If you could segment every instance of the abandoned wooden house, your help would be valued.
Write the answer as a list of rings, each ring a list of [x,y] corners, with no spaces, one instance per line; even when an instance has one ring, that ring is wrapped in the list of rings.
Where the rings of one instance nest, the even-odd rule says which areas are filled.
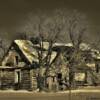
[[[38,56],[38,52],[37,52],[35,47],[36,45],[34,46],[31,41],[25,40],[14,40],[10,47],[9,48],[5,56],[3,57],[2,62],[2,66],[0,66],[0,88],[3,89],[10,89],[8,88],[17,89],[22,89],[33,90],[37,89],[37,85],[38,63],[39,63]],[[55,58],[57,54],[58,53],[53,52],[51,56],[51,58],[50,62],[52,63],[52,62]],[[45,58],[45,53],[44,56]],[[46,49],[46,46],[45,47]]]
[[[74,76],[75,84],[79,86],[94,85],[100,85],[100,53],[99,51],[92,48],[86,44],[84,43],[83,42],[80,46],[80,53],[82,58],[82,62],[80,59],[79,61],[79,65],[76,64],[74,67],[76,67],[75,72],[74,70],[75,74]],[[57,51],[57,49],[61,49],[59,50],[58,51],[61,51],[62,56],[60,58],[58,57],[57,59],[61,61],[60,62],[62,62],[62,64],[60,64],[59,61],[56,61],[56,63],[59,63],[59,64],[55,65],[58,66],[60,66],[61,65],[60,70],[61,71],[62,70],[64,65],[66,66],[65,70],[67,70],[61,73],[60,71],[60,76],[61,75],[63,80],[64,80],[63,77],[67,77],[67,81],[66,79],[67,83],[69,80],[69,66],[66,64],[70,57],[72,52],[73,52],[73,48],[74,49],[72,44],[68,43],[70,44],[56,44],[55,48],[53,48]],[[65,55],[65,59],[67,59],[65,62],[64,57]],[[66,73],[64,76],[63,73]],[[62,58],[62,60],[60,59],[61,58]]]
[[[3,89],[7,89],[11,88],[16,89],[29,89],[33,88],[32,85],[32,81],[35,80],[37,79],[32,75],[31,71],[30,64],[32,64],[32,60],[35,59],[31,57],[30,54],[27,53],[31,51],[30,50],[29,45],[31,45],[31,42],[22,40],[23,41],[19,40],[15,40],[11,45],[6,54],[3,58],[2,62],[2,66],[0,68],[0,88]],[[34,88],[36,88],[35,86]]]
[[[38,57],[38,53],[36,49],[38,46],[37,44],[33,44],[31,41],[27,40],[14,40],[2,60],[2,63],[0,67],[0,89],[20,89],[31,90],[35,90],[38,88],[38,84],[37,79],[39,67],[38,68],[39,61]],[[55,88],[59,90],[63,89],[66,89],[68,84],[67,84],[69,80],[69,69],[67,65],[67,61],[65,59],[65,55],[70,55],[70,52],[73,48],[72,44],[55,43],[53,46],[53,51],[51,57],[50,63],[52,63],[52,65],[49,69],[47,80],[47,87],[50,91],[51,90]],[[76,71],[75,76],[76,83],[79,85],[83,85],[86,83],[90,85],[92,84],[93,78],[91,81],[90,76],[90,75],[86,70],[80,69]],[[94,69],[96,68],[96,65],[99,69],[100,60],[96,55],[95,60],[98,63],[93,62],[91,63],[87,63],[86,65],[91,67],[92,65],[93,70],[97,71],[97,75],[96,73],[91,73],[95,76],[100,75],[100,71],[98,69]],[[44,49],[47,49],[48,47],[48,42],[44,42]],[[46,53],[45,51],[43,55],[45,59]],[[65,54],[65,51],[67,51],[67,54]],[[69,59],[67,56],[67,60]],[[82,67],[84,67],[83,65]],[[82,84],[79,84],[80,83]]]

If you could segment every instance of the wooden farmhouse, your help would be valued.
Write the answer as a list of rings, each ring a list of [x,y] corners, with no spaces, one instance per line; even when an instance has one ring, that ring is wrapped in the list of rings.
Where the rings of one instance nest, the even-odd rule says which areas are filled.
[[[38,87],[38,80],[37,78],[39,69],[39,65],[38,53],[36,48],[38,48],[38,44],[33,44],[31,41],[27,40],[14,40],[10,47],[5,55],[2,60],[2,64],[0,67],[0,89],[13,89],[18,90],[16,89],[32,90],[36,90]],[[51,56],[50,63],[52,63],[52,65],[49,69],[47,80],[47,88],[50,90],[55,89],[55,88],[59,90],[66,89],[68,88],[69,82],[69,68],[65,59],[65,55],[70,55],[71,52],[73,48],[72,44],[56,43],[53,46],[53,51]],[[77,84],[82,86],[86,84],[91,85],[93,85],[92,84],[93,79],[91,79],[93,73],[94,75],[99,77],[100,72],[99,71],[100,63],[99,57],[95,56],[95,60],[87,62],[85,66],[92,67],[91,69],[94,70],[94,73],[89,72],[85,70],[84,71],[83,64],[81,69],[76,70],[75,75],[75,77],[74,77]],[[48,47],[48,42],[44,42],[44,49],[47,49]],[[44,52],[43,56],[45,59],[46,53],[46,52]],[[69,58],[69,56],[67,56],[67,61]],[[66,50],[66,54],[65,52]]]
[[[0,66],[0,88],[3,89],[8,89],[12,88],[13,89],[19,89],[32,90],[36,90],[38,88],[37,81],[38,72],[39,68],[38,63],[39,65],[38,53],[36,49],[37,47],[38,49],[38,45],[36,44],[32,45],[34,44],[30,41],[28,40],[14,40],[10,47],[9,48],[7,52],[3,58],[2,61],[2,66]],[[50,58],[50,63],[52,63],[55,59],[57,57],[57,53],[56,52],[52,52],[51,59]],[[44,44],[44,49],[47,49],[48,47],[48,43],[46,42],[44,42],[45,46]],[[45,59],[46,53],[46,52],[44,52],[43,56]]]
[[[33,69],[31,69],[31,65],[33,61],[35,62],[34,63],[38,60],[36,59],[35,61],[35,55],[34,57],[30,56],[33,55],[30,53],[35,52],[36,52],[32,47],[32,43],[30,41],[24,40],[15,40],[11,45],[6,54],[3,58],[2,62],[2,66],[0,68],[0,77],[1,81],[0,79],[1,84],[0,82],[1,89],[10,89],[8,88],[17,89],[25,89],[30,90],[34,88],[38,88],[36,87],[37,85],[36,86],[37,82],[36,84],[36,78],[33,74]],[[34,84],[33,82],[34,80]]]

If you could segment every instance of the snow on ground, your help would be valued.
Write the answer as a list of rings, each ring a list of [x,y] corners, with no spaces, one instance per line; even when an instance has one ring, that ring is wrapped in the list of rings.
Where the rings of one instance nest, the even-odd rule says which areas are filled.
[[[55,93],[70,93],[68,92],[75,93],[100,93],[100,87],[95,87],[87,86],[89,87],[85,87],[74,90],[69,91],[69,90],[64,91],[52,92],[43,92],[45,91],[39,92],[38,90],[34,91],[20,90],[11,90],[13,89],[5,90],[0,90],[0,93],[44,93],[42,94],[48,93],[52,93],[50,94]]]
[[[23,90],[15,90],[9,89],[7,90],[0,90],[0,92],[15,92],[18,93],[16,92],[20,93],[18,92],[22,93],[20,92],[25,93],[29,93],[29,91]]]
[[[70,93],[68,92],[75,93],[100,93],[100,90],[73,90],[69,91],[70,90],[66,91],[61,91],[56,93]]]

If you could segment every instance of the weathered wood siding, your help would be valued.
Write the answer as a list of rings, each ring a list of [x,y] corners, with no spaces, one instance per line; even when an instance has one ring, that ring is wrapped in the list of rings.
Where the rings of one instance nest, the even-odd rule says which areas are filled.
[[[21,78],[20,76],[21,80],[19,84],[16,84],[15,81],[15,70],[11,70],[3,69],[4,70],[0,70],[0,89],[15,89],[19,90],[17,89],[30,90],[35,90],[37,87],[37,81],[35,76],[33,76],[34,74],[33,75],[33,70],[27,69],[22,69],[21,72]]]
[[[14,71],[8,70],[0,70],[0,87],[1,89],[5,89],[14,88]]]
[[[31,73],[30,78],[31,76],[31,87],[34,91],[35,90],[38,88],[37,85],[37,75],[36,77],[37,71],[34,69],[33,69],[29,72]]]
[[[37,84],[36,71],[33,69],[29,69],[31,70],[22,70],[21,77],[21,88],[23,89],[32,90],[36,90],[37,88]]]
[[[20,88],[22,89],[31,90],[32,86],[31,88],[31,83],[30,70],[26,70],[28,69],[24,70],[26,69],[22,70],[21,71],[21,84]]]

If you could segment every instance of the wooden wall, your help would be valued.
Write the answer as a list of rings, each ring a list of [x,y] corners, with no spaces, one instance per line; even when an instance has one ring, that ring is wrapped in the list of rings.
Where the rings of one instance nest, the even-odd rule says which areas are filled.
[[[21,73],[21,84],[20,88],[22,89],[26,89],[27,90],[31,89],[31,83],[30,74],[30,70],[22,70]]]
[[[35,74],[31,74],[34,72],[33,71],[29,69],[22,69],[21,72],[21,80],[19,85],[15,83],[15,70],[14,69],[12,70],[3,69],[2,71],[0,68],[0,89],[10,89],[21,90],[19,89],[28,90],[33,90],[37,88],[37,83],[36,85],[37,81],[35,76],[32,76]]]
[[[0,89],[5,89],[14,88],[14,71],[12,70],[0,70]]]

